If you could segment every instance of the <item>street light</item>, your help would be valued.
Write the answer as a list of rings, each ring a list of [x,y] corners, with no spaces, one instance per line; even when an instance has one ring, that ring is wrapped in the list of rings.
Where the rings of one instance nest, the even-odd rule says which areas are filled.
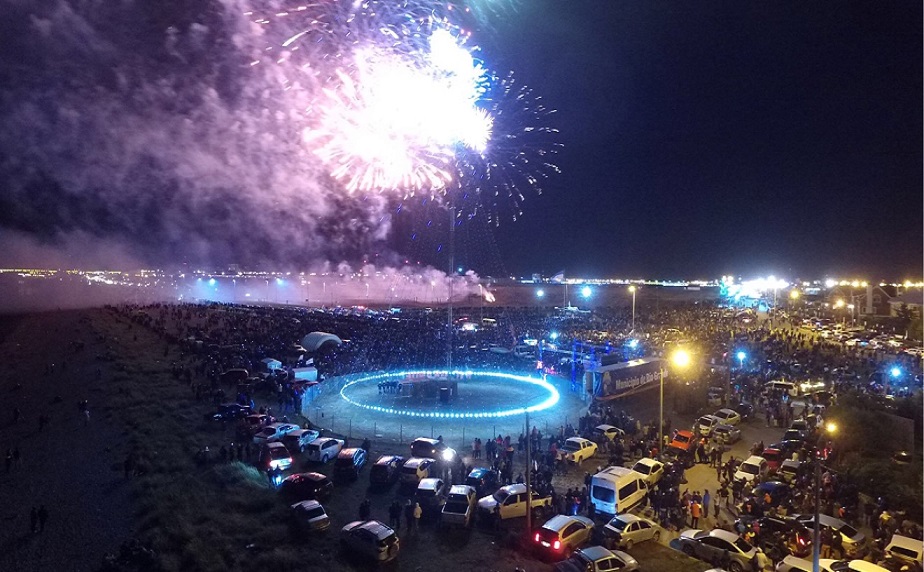
[[[820,572],[820,566],[819,562],[820,552],[820,508],[821,486],[821,464],[817,448],[814,455],[814,510],[813,533],[812,554],[813,572]],[[833,422],[828,422],[825,426],[825,433],[831,435],[835,434],[837,430],[837,425]]]
[[[632,296],[632,331],[636,330],[635,329],[635,317],[636,297],[636,293],[637,289],[635,285],[630,285],[628,289]]]
[[[664,366],[662,365],[659,370],[660,376],[659,420],[659,426],[658,430],[659,440],[657,446],[659,453],[663,448],[664,427],[663,418],[664,392]],[[690,354],[686,350],[680,349],[675,351],[670,360],[675,366],[682,369],[687,367],[691,360]]]
[[[581,290],[581,294],[585,299],[590,298],[592,294],[592,290],[589,286],[585,285],[586,286],[583,286]]]
[[[795,301],[799,299],[801,295],[800,291],[793,289],[795,290],[791,290],[789,296],[791,300]]]
[[[542,298],[544,297],[545,293],[543,289],[538,289],[536,292],[536,297],[541,299]]]

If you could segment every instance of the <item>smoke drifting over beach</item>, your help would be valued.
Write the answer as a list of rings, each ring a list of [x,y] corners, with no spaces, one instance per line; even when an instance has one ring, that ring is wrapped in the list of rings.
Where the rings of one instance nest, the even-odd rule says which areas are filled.
[[[387,236],[389,225],[384,197],[346,197],[329,191],[334,183],[317,165],[289,121],[287,106],[271,67],[250,66],[251,53],[264,48],[259,29],[242,15],[247,7],[235,2],[204,1],[44,2],[5,0],[0,28],[0,206],[0,224],[8,260],[58,252],[82,253],[79,263],[114,266],[123,261],[146,265],[171,264],[186,261],[194,264],[305,267],[332,260],[355,262]]]

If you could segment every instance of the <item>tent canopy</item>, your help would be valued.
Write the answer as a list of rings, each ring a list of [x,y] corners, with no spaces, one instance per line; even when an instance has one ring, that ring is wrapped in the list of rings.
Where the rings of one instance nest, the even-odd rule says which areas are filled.
[[[336,335],[329,333],[316,331],[308,334],[302,338],[301,345],[307,352],[315,352],[322,346],[328,343],[332,343],[338,346],[342,344],[342,340]]]

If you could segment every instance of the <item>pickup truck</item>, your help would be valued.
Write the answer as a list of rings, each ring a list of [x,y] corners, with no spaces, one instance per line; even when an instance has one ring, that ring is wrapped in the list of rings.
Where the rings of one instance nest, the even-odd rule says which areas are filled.
[[[525,484],[514,484],[501,487],[492,495],[479,499],[478,506],[481,518],[490,518],[497,511],[502,520],[510,518],[527,516],[527,489]],[[533,491],[531,504],[532,509],[548,513],[551,509],[551,496],[543,496]]]
[[[473,519],[476,500],[477,498],[475,488],[469,485],[453,485],[450,489],[446,502],[442,509],[440,524],[441,527],[450,526],[457,526],[466,527],[470,525]]]

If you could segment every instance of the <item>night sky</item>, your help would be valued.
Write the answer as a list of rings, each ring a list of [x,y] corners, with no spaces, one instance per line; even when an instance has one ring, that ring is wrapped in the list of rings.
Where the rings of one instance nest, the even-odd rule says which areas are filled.
[[[491,227],[481,220],[462,222],[457,239],[457,264],[488,275],[566,272],[570,276],[711,278],[723,274],[906,279],[922,276],[922,7],[919,1],[811,3],[720,3],[521,0],[477,3],[498,8],[494,18],[473,36],[487,64],[501,75],[510,70],[558,113],[548,122],[559,129],[561,175],[546,183],[541,197],[527,193],[522,216]],[[310,163],[270,69],[248,65],[266,39],[253,37],[238,4],[209,0],[110,3],[103,9],[65,0],[43,3],[2,0],[7,13],[0,30],[0,265],[137,267],[186,263],[291,269],[373,259],[380,264],[400,264],[405,258],[445,268],[445,212],[431,205],[399,204],[387,197],[346,198]]]
[[[922,275],[922,6],[920,2],[669,2],[529,1],[498,30],[498,48],[521,77],[543,94],[549,105],[558,108],[564,148],[559,161],[563,174],[540,198],[529,202],[519,223],[500,226],[498,237],[503,256],[519,269],[539,267],[548,274],[566,268],[569,274],[707,277],[727,272],[815,277],[828,273],[900,279]]]

